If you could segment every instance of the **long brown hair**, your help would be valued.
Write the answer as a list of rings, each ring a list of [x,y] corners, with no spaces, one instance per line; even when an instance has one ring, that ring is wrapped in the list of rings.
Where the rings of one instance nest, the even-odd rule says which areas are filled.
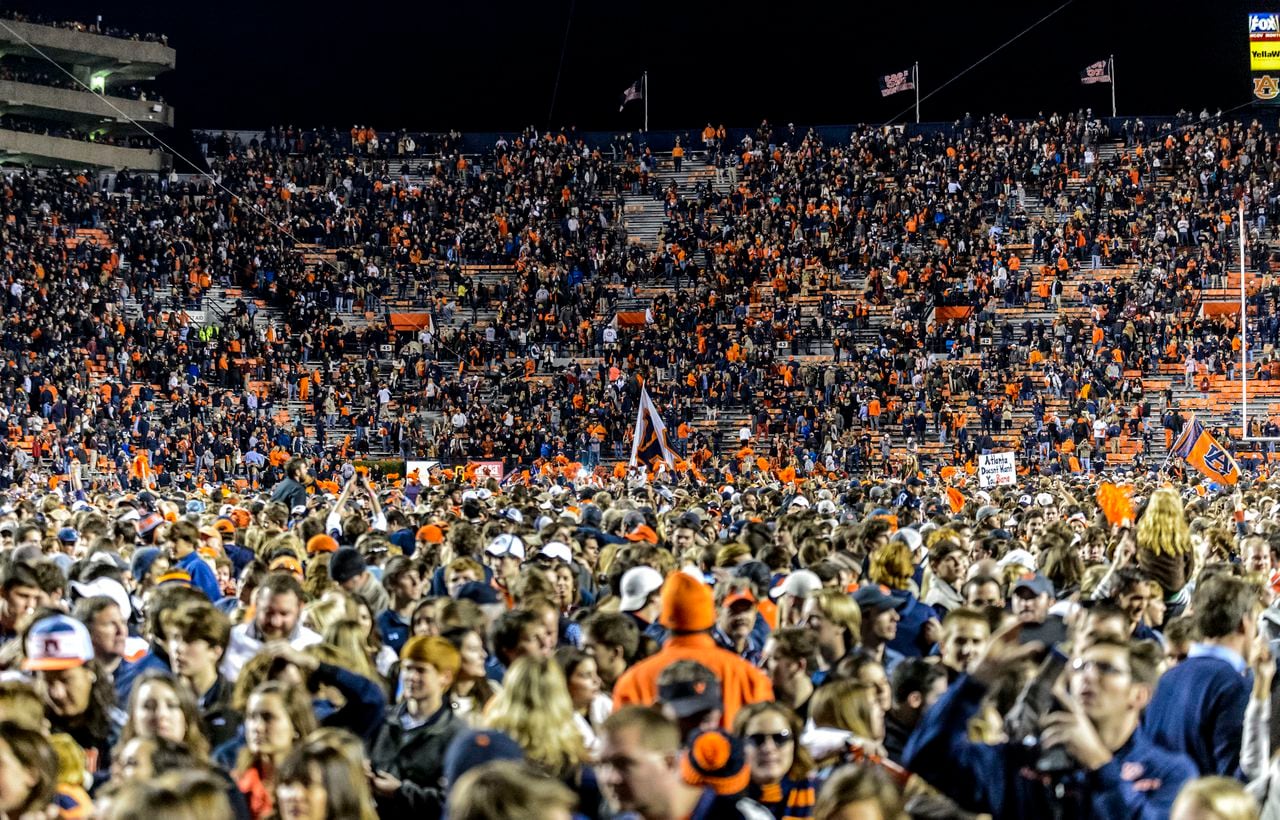
[[[186,729],[182,741],[188,748],[195,759],[202,762],[207,761],[210,748],[209,742],[203,733],[201,718],[194,699],[187,686],[171,673],[158,669],[154,669],[146,672],[136,681],[129,700],[127,712],[127,719],[117,746],[121,750],[137,733],[135,715],[143,685],[158,682],[169,687],[176,695],[186,723]]]
[[[298,738],[306,738],[316,727],[316,720],[310,696],[304,687],[296,687],[287,685],[281,681],[269,680],[255,687],[246,699],[246,721],[247,719],[247,705],[256,696],[274,695],[280,698],[285,711]],[[242,773],[254,764],[254,756],[246,744],[237,758],[236,774]]]

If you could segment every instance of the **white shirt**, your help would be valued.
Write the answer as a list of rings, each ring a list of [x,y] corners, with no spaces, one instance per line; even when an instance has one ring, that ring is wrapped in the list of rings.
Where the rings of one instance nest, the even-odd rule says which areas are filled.
[[[232,628],[229,644],[218,669],[228,681],[236,681],[244,665],[260,651],[264,643],[256,626],[252,621]],[[299,624],[288,642],[294,649],[301,650],[309,646],[321,643],[323,639],[321,635]]]

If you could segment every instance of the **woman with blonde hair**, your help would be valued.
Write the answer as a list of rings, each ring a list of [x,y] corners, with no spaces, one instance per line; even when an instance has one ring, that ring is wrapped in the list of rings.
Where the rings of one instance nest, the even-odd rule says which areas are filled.
[[[810,704],[810,725],[801,740],[821,769],[817,774],[819,782],[825,780],[833,767],[849,760],[864,761],[879,767],[896,779],[905,780],[906,773],[901,766],[889,760],[883,744],[885,736],[885,710],[874,684],[851,680],[840,680],[825,684],[815,691]]]
[[[877,696],[875,685],[852,680],[838,680],[823,685],[815,691],[810,704],[810,718],[813,728],[805,734],[804,742],[819,760],[830,755],[830,751],[818,744],[820,740],[839,737],[842,747],[851,744],[882,753],[883,748],[885,712]],[[814,733],[822,729],[833,730],[825,733]]]
[[[546,657],[524,656],[515,661],[504,678],[502,691],[489,703],[482,721],[486,727],[505,732],[524,748],[528,760],[552,776],[565,781],[576,780],[582,766],[588,762],[587,752],[582,735],[574,718],[574,709],[564,674],[556,661]]]
[[[109,808],[101,816],[108,820],[132,820],[141,816],[152,820],[209,820],[234,816],[223,782],[212,774],[195,770],[168,772],[150,781],[136,781],[127,785],[111,798]]]
[[[333,552],[319,552],[309,556],[305,568],[303,587],[308,600],[317,601],[340,588],[329,577],[328,568]]]
[[[578,802],[578,797],[562,783],[547,777],[526,764],[512,761],[499,761],[471,769],[459,779],[451,792],[449,803],[449,816],[455,820],[571,820],[573,809]]]
[[[323,635],[325,643],[336,648],[348,659],[350,671],[375,682],[386,689],[386,679],[380,674],[368,652],[367,639],[367,628],[363,627],[356,619],[342,618],[330,624]]]
[[[467,627],[455,627],[446,630],[441,636],[447,640],[459,651],[460,665],[447,694],[455,714],[473,725],[478,722],[485,706],[495,695],[501,687],[498,683],[488,678],[486,672],[487,653],[483,636],[475,630]]]
[[[357,619],[357,613],[353,599],[340,590],[334,589],[305,605],[303,609],[302,620],[303,625],[322,635],[326,633],[332,624],[343,619]]]
[[[1135,531],[1137,565],[1150,577],[1159,582],[1169,603],[1182,603],[1177,597],[1194,575],[1195,567],[1195,552],[1192,547],[1190,530],[1180,495],[1172,486],[1164,486],[1154,491],[1139,519]]]
[[[830,669],[843,657],[858,646],[862,627],[861,610],[849,595],[838,589],[821,589],[806,599],[803,607],[801,623],[813,632],[818,642],[821,668]]]

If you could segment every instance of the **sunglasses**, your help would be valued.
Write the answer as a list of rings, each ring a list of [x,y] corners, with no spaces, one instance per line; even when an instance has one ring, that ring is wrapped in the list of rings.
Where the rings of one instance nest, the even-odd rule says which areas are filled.
[[[766,742],[771,740],[775,746],[781,747],[791,742],[793,738],[792,733],[788,730],[774,733],[753,733],[745,735],[745,741],[752,746],[758,748],[762,747]]]

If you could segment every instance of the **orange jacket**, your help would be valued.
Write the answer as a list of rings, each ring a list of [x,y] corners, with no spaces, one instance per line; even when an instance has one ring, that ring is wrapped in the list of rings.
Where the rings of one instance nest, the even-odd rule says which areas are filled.
[[[689,635],[672,635],[660,651],[629,669],[619,678],[614,687],[613,698],[615,710],[630,704],[653,705],[658,699],[657,680],[663,669],[680,660],[694,660],[709,668],[720,681],[724,706],[722,724],[726,728],[731,727],[738,710],[745,705],[775,699],[771,682],[764,672],[735,654],[716,645],[710,634],[700,633]]]

